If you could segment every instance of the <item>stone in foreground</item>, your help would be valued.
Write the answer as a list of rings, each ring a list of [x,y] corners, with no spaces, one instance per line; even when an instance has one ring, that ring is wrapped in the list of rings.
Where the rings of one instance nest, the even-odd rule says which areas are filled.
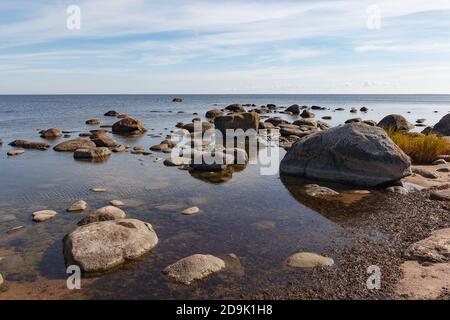
[[[360,123],[352,123],[316,133],[302,139],[291,147],[280,164],[280,174],[296,176],[358,186],[372,187],[391,183],[407,176],[411,175],[411,163],[409,158],[387,135],[383,129]]]
[[[305,252],[301,252],[295,254],[288,258],[286,262],[287,266],[295,268],[305,268],[324,267],[328,267],[334,265],[334,261],[332,258],[326,257],[320,255],[315,253]]]
[[[52,210],[42,210],[40,211],[39,211],[32,213],[32,217],[33,221],[38,222],[43,222],[54,218],[57,214],[58,213]]]
[[[225,262],[221,259],[211,255],[196,254],[191,256],[184,258],[170,265],[163,270],[163,273],[173,280],[187,285],[191,284],[193,281],[202,279],[208,276],[225,268]]]
[[[406,256],[418,260],[422,261],[437,262],[443,263],[444,262],[450,262],[450,228],[438,230],[433,232],[430,237],[412,244],[406,251]]]
[[[98,209],[91,214],[83,218],[82,220],[78,222],[78,225],[83,225],[95,222],[103,221],[116,220],[122,219],[126,217],[126,213],[122,210],[118,208],[115,206],[106,206],[99,209]]]
[[[403,273],[403,278],[400,280],[395,289],[396,294],[403,298],[418,300],[419,299],[433,300],[437,299],[450,290],[450,263],[438,263],[425,266],[416,261],[406,261],[400,267]]]
[[[101,272],[118,266],[128,261],[135,260],[155,247],[158,242],[158,237],[150,224],[134,219],[123,219],[119,220],[98,222],[79,227],[65,237],[63,241],[64,253],[66,265],[78,265],[83,272]]]

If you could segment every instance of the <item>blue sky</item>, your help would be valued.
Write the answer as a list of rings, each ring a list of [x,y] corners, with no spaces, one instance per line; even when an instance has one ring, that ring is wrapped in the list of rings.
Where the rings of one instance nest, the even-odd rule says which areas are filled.
[[[222,1],[125,0],[47,1],[1,0],[0,5],[0,94],[69,93],[328,93],[450,93],[450,1],[440,0],[364,0],[244,1],[240,0]],[[65,11],[69,5],[77,5],[81,11],[80,30],[69,30],[65,24],[70,15]]]

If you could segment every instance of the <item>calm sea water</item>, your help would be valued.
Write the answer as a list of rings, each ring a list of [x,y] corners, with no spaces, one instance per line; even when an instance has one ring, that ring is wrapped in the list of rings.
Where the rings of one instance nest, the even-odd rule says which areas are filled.
[[[9,158],[5,154],[10,148],[7,144],[15,139],[42,141],[37,131],[51,127],[74,132],[71,138],[76,138],[79,133],[97,128],[83,124],[87,119],[96,118],[107,124],[112,124],[116,119],[102,116],[107,110],[114,110],[138,118],[151,130],[140,138],[113,137],[120,142],[147,148],[160,142],[179,121],[190,122],[196,111],[201,117],[209,109],[235,103],[254,103],[258,106],[273,103],[279,106],[288,106],[292,104],[324,106],[332,110],[315,111],[317,117],[332,115],[331,125],[337,125],[349,118],[356,117],[378,121],[385,115],[393,113],[402,114],[413,123],[419,118],[426,118],[428,124],[434,124],[450,110],[450,95],[184,95],[182,104],[171,103],[172,95],[49,95],[45,96],[0,96],[0,137],[4,143],[0,150],[0,270],[6,277],[10,292],[23,292],[36,290],[36,284],[46,284],[45,297],[86,298],[130,298],[143,299],[236,297],[243,293],[253,293],[270,289],[275,283],[298,277],[300,271],[293,271],[283,267],[283,261],[298,249],[330,254],[330,247],[338,242],[347,245],[346,232],[340,226],[302,203],[285,186],[278,175],[261,176],[259,165],[248,165],[243,169],[225,172],[218,176],[198,175],[153,162],[156,157],[168,157],[161,154],[139,156],[128,153],[113,154],[106,163],[92,163],[75,161],[70,153],[28,150],[21,156]],[[86,213],[105,205],[112,199],[120,199],[126,203],[124,209],[129,216],[152,223],[161,241],[152,252],[138,261],[103,275],[92,277],[84,282],[83,290],[69,293],[64,288],[66,275],[62,250],[62,237],[73,229],[84,214],[69,214],[64,211],[73,202],[82,198],[90,204]],[[188,287],[170,282],[160,273],[163,268],[179,259],[195,253],[212,254],[226,258],[232,252],[240,258],[229,270]],[[51,209],[60,212],[54,220],[39,224],[31,222],[31,213],[41,209]],[[180,211],[191,206],[198,206],[202,212],[192,217],[181,216]],[[364,106],[371,110],[365,114],[349,114],[349,108]],[[88,190],[95,185],[107,188],[108,192],[95,195]],[[23,230],[13,233],[6,232],[19,225],[26,226]],[[337,107],[347,108],[342,112],[332,112]],[[162,137],[158,138],[147,135],[159,133]],[[296,117],[284,116],[292,122]],[[53,145],[65,139],[50,142]]]

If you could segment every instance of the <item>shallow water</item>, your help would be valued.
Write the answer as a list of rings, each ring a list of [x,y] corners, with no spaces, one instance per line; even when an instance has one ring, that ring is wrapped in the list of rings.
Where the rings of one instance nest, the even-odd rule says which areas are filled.
[[[193,175],[186,171],[153,162],[156,157],[166,158],[170,155],[155,153],[149,156],[135,155],[129,153],[113,154],[104,164],[75,161],[70,153],[28,150],[21,156],[8,158],[5,153],[11,149],[7,144],[14,139],[41,141],[37,130],[53,127],[68,131],[78,131],[71,138],[76,138],[78,133],[98,128],[84,124],[86,119],[97,118],[105,124],[112,124],[116,119],[102,116],[107,110],[114,110],[138,118],[151,130],[140,138],[114,137],[118,142],[148,148],[164,139],[178,121],[189,123],[197,111],[200,117],[217,103],[219,108],[235,102],[263,105],[269,103],[285,106],[293,104],[319,105],[331,108],[346,107],[344,112],[314,111],[318,117],[329,115],[333,116],[332,125],[340,124],[352,116],[379,121],[385,114],[396,113],[404,114],[413,124],[417,118],[426,118],[432,125],[450,110],[450,96],[278,96],[270,95],[222,96],[218,95],[196,96],[183,96],[184,102],[179,105],[171,102],[172,96],[130,95],[100,96],[0,96],[0,137],[4,143],[0,150],[0,258],[0,271],[7,280],[8,291],[0,292],[0,300],[9,291],[27,298],[27,291],[43,283],[52,283],[46,289],[28,297],[167,299],[172,298],[210,298],[233,297],[270,290],[273,285],[299,276],[303,271],[285,269],[283,261],[298,250],[313,251],[328,255],[332,246],[348,244],[346,233],[332,217],[318,213],[317,206],[305,203],[290,186],[286,187],[277,174],[262,176],[258,164],[252,164],[221,176]],[[112,199],[125,201],[124,209],[129,216],[152,223],[161,241],[154,250],[137,261],[102,275],[92,276],[83,282],[83,290],[74,293],[64,288],[66,276],[62,248],[62,239],[86,213],[105,205]],[[188,287],[172,283],[160,273],[163,268],[179,259],[195,253],[213,254],[225,258],[229,266],[226,271]],[[41,209],[55,209],[59,214],[55,219],[39,224],[31,222],[31,213]],[[90,204],[85,213],[66,213],[65,209],[73,202],[82,198]],[[202,211],[194,216],[182,216],[180,210],[197,205]],[[370,110],[367,114],[349,114],[348,109],[354,107],[368,106]],[[106,187],[106,193],[93,193],[88,190],[95,186]],[[23,224],[24,229],[11,233],[6,231]],[[239,261],[229,258],[230,253],[237,254]],[[147,135],[161,133],[162,138],[154,138]],[[298,117],[284,116],[292,122]],[[64,138],[49,142],[53,146]]]

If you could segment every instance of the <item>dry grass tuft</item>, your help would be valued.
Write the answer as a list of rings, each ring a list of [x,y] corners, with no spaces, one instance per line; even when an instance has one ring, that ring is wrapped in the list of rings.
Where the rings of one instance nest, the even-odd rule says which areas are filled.
[[[413,162],[419,164],[429,164],[436,160],[441,155],[448,154],[450,151],[450,142],[446,138],[437,136],[433,134],[427,135],[420,135],[399,131],[387,130],[388,135],[393,141],[396,144],[409,156],[410,156]]]

